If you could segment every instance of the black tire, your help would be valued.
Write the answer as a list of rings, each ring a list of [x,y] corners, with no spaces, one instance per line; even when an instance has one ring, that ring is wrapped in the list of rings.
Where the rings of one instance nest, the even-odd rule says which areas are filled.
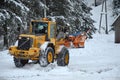
[[[41,52],[40,54],[39,61],[41,67],[45,67],[49,64],[54,62],[54,51],[51,47],[47,47],[46,51],[45,52]]]
[[[69,50],[68,52],[67,48],[63,47],[60,53],[58,54],[57,59],[57,65],[60,66],[67,66],[69,63]]]
[[[28,60],[21,59],[19,58],[15,58],[14,56],[13,60],[14,59],[15,66],[19,68],[24,66],[24,65],[28,63]]]

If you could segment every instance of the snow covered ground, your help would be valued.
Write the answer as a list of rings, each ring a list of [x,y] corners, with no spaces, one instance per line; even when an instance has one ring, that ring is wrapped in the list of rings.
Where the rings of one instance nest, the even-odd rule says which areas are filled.
[[[22,68],[16,68],[13,61],[12,56],[11,57],[8,53],[8,51],[4,51],[0,52],[0,80],[120,80],[120,44],[114,44],[114,37],[113,33],[108,34],[110,35],[100,34],[95,34],[93,39],[87,40],[85,46],[85,48],[69,49],[70,55],[70,62],[68,66],[64,67],[60,67],[56,65],[56,63],[51,64],[47,67],[43,68],[38,64],[32,64],[30,63],[26,65]]]

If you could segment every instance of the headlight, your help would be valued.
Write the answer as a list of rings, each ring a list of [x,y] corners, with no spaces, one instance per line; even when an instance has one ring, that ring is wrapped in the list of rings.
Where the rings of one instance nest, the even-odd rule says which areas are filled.
[[[28,41],[30,38],[27,38]]]
[[[18,38],[21,39],[21,37]]]

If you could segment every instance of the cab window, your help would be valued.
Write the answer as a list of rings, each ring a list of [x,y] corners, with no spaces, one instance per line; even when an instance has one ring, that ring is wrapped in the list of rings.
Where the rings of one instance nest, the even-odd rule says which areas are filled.
[[[47,34],[47,31],[48,23],[44,22],[32,22],[32,29],[33,27],[32,31],[33,33],[38,34]]]
[[[56,25],[55,24],[51,24],[50,27],[50,38],[55,38],[55,27]]]

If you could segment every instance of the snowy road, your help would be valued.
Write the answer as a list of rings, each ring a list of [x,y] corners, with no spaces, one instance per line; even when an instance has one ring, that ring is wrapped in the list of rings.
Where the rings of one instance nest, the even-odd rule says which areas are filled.
[[[56,65],[56,63],[51,64],[47,67],[43,68],[38,65],[40,64],[28,64],[26,65],[22,68],[16,68],[12,59],[12,58],[13,57],[6,53],[8,53],[8,51],[4,51],[0,52],[0,80],[120,80],[120,44],[114,44],[114,36],[112,35],[105,35],[101,34],[101,35],[96,34],[95,36],[94,34],[94,39],[88,40],[86,42],[85,48],[75,49],[69,49],[70,55],[70,64],[66,67],[60,67]]]

